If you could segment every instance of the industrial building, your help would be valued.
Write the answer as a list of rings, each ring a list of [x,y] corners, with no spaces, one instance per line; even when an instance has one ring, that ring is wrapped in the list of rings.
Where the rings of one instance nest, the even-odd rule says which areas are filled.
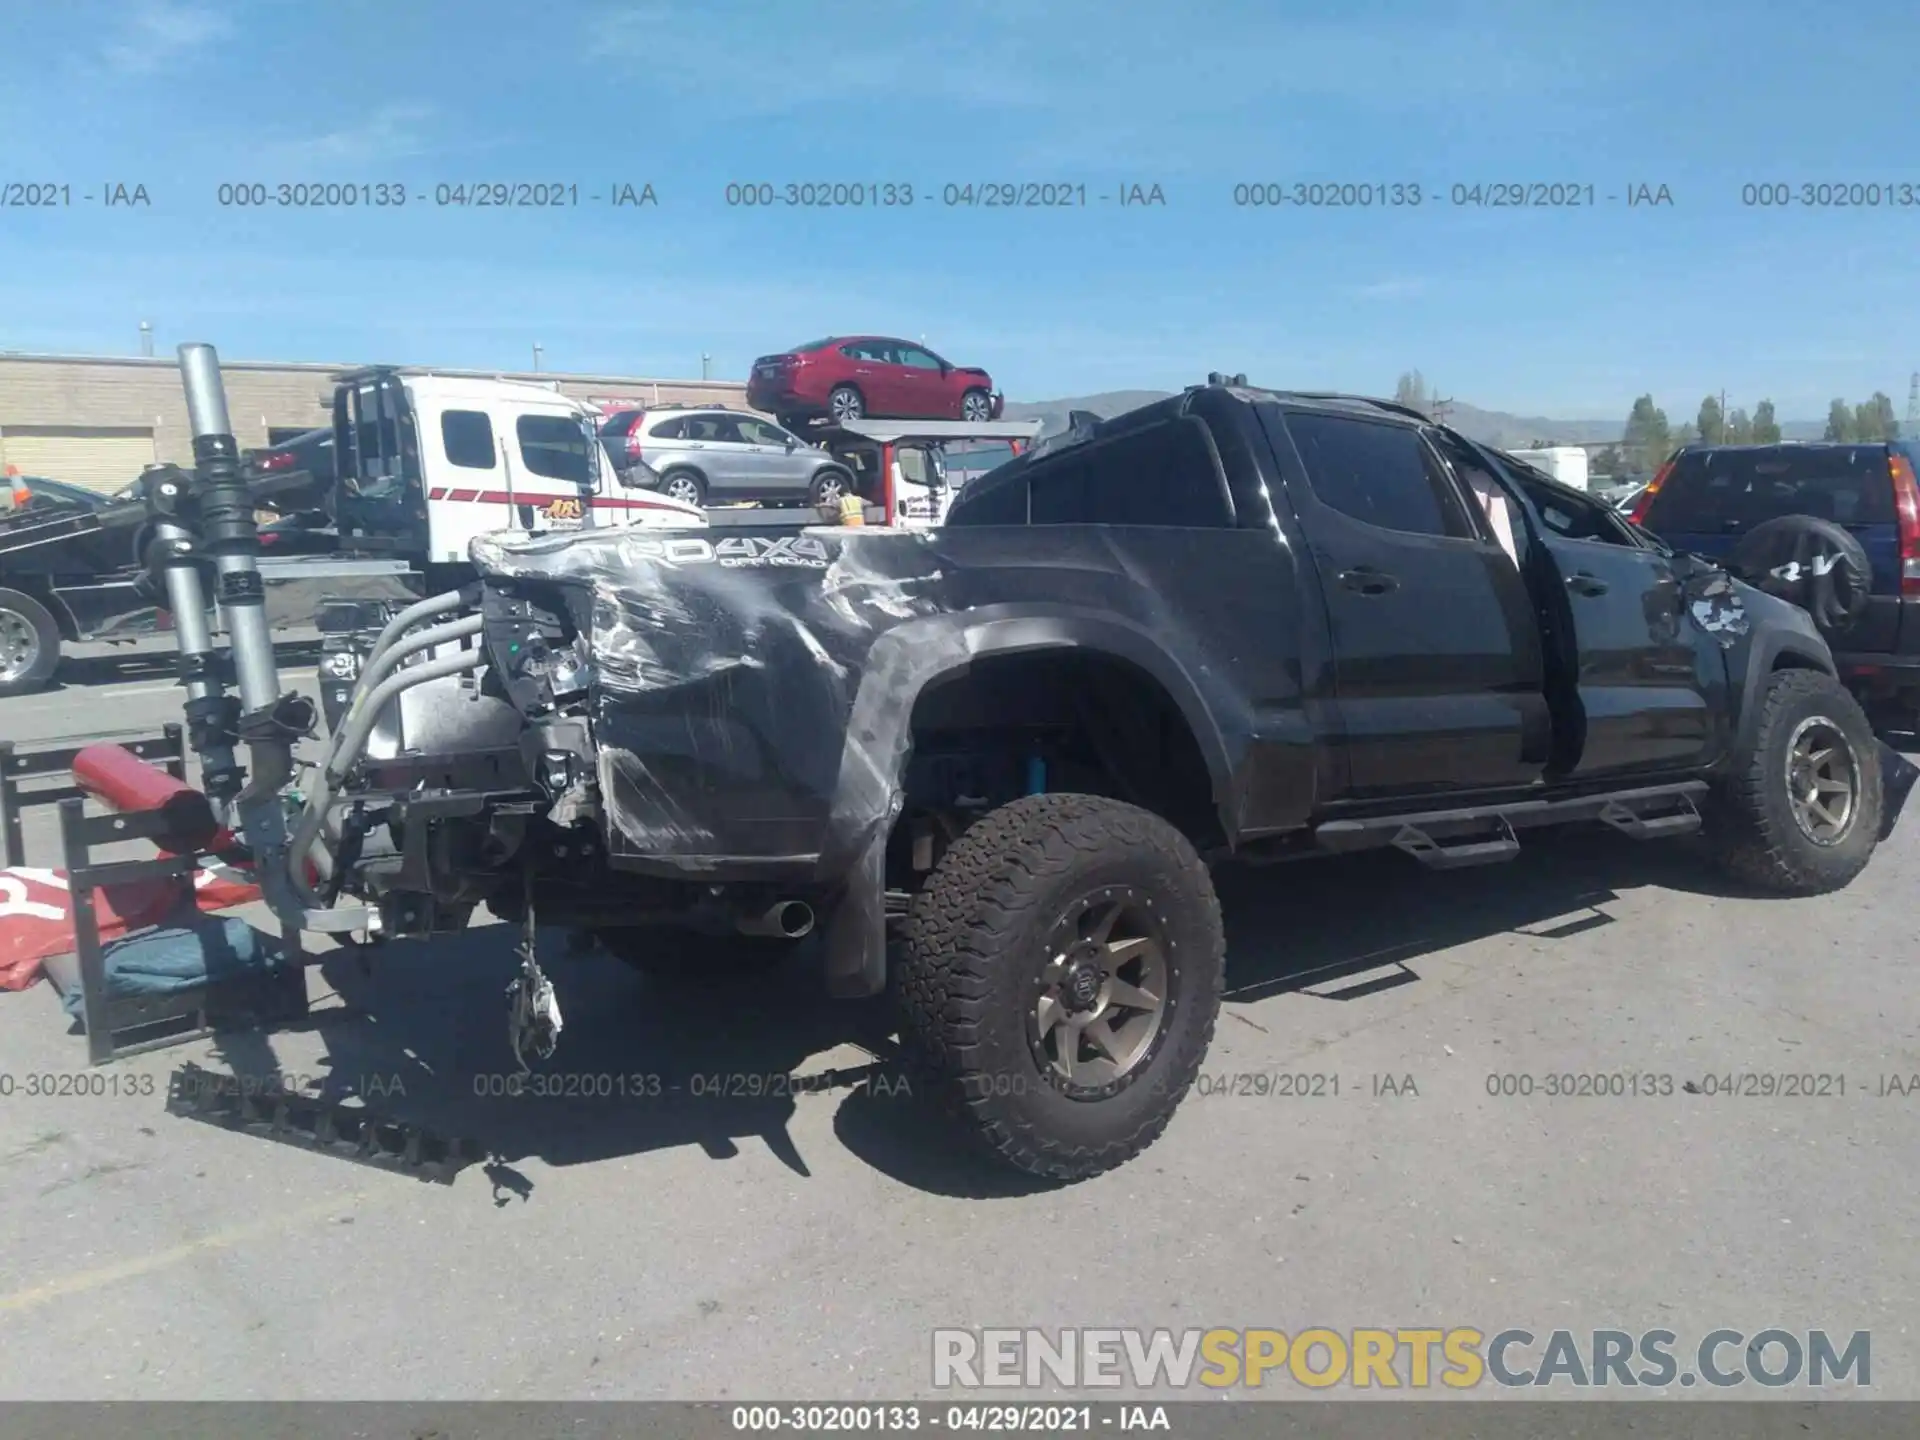
[[[0,470],[61,480],[108,492],[119,489],[154,462],[191,463],[191,441],[178,369],[172,358],[0,354]],[[329,422],[333,376],[358,364],[222,361],[233,431],[244,448],[275,444]],[[524,380],[553,385],[564,394],[608,407],[663,403],[718,403],[745,408],[745,383],[618,376],[445,369],[441,374]]]

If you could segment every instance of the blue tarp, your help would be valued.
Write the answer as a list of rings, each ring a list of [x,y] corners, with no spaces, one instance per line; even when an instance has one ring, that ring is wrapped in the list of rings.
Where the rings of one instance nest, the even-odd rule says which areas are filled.
[[[284,957],[281,946],[239,918],[202,915],[186,921],[139,930],[104,946],[108,999],[164,996],[215,982],[264,973],[280,966]],[[75,1019],[83,1017],[82,998],[78,983],[62,997],[64,1010]]]

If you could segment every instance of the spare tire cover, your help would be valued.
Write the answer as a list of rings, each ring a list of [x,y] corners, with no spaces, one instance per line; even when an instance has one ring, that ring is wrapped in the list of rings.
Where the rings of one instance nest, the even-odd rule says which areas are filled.
[[[1847,529],[1833,522],[1807,515],[1789,515],[1761,523],[1742,539],[1727,561],[1730,569],[1741,579],[1763,591],[1806,609],[1823,635],[1838,635],[1853,626],[1868,604],[1872,577],[1870,561],[1858,540]]]

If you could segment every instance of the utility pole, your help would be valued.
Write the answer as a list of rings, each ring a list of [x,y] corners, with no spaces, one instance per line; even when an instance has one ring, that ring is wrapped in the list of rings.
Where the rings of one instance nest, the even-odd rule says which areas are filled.
[[[1436,424],[1446,424],[1453,402],[1451,398],[1442,398],[1435,394],[1429,401],[1429,415]]]
[[[533,373],[541,373],[542,364],[543,346],[538,342],[534,342],[532,346],[533,364]]]
[[[1920,370],[1911,374],[1909,397],[1906,413],[1904,438],[1912,440],[1920,437]]]
[[[139,323],[140,343],[140,352],[143,357],[151,358],[154,353],[152,327],[150,322],[142,319]]]
[[[711,354],[703,352],[701,357],[702,369],[702,378],[704,382],[710,378],[710,370]]]

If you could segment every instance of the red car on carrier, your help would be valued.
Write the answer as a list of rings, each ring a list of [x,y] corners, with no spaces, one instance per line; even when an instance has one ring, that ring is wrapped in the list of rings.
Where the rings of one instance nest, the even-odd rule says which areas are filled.
[[[838,423],[866,418],[940,419],[982,422],[1000,419],[1004,402],[984,369],[957,366],[917,344],[894,338],[874,336],[842,336],[814,342],[755,360],[748,383],[747,404],[775,415],[786,428],[798,430],[811,419],[826,418]]]

